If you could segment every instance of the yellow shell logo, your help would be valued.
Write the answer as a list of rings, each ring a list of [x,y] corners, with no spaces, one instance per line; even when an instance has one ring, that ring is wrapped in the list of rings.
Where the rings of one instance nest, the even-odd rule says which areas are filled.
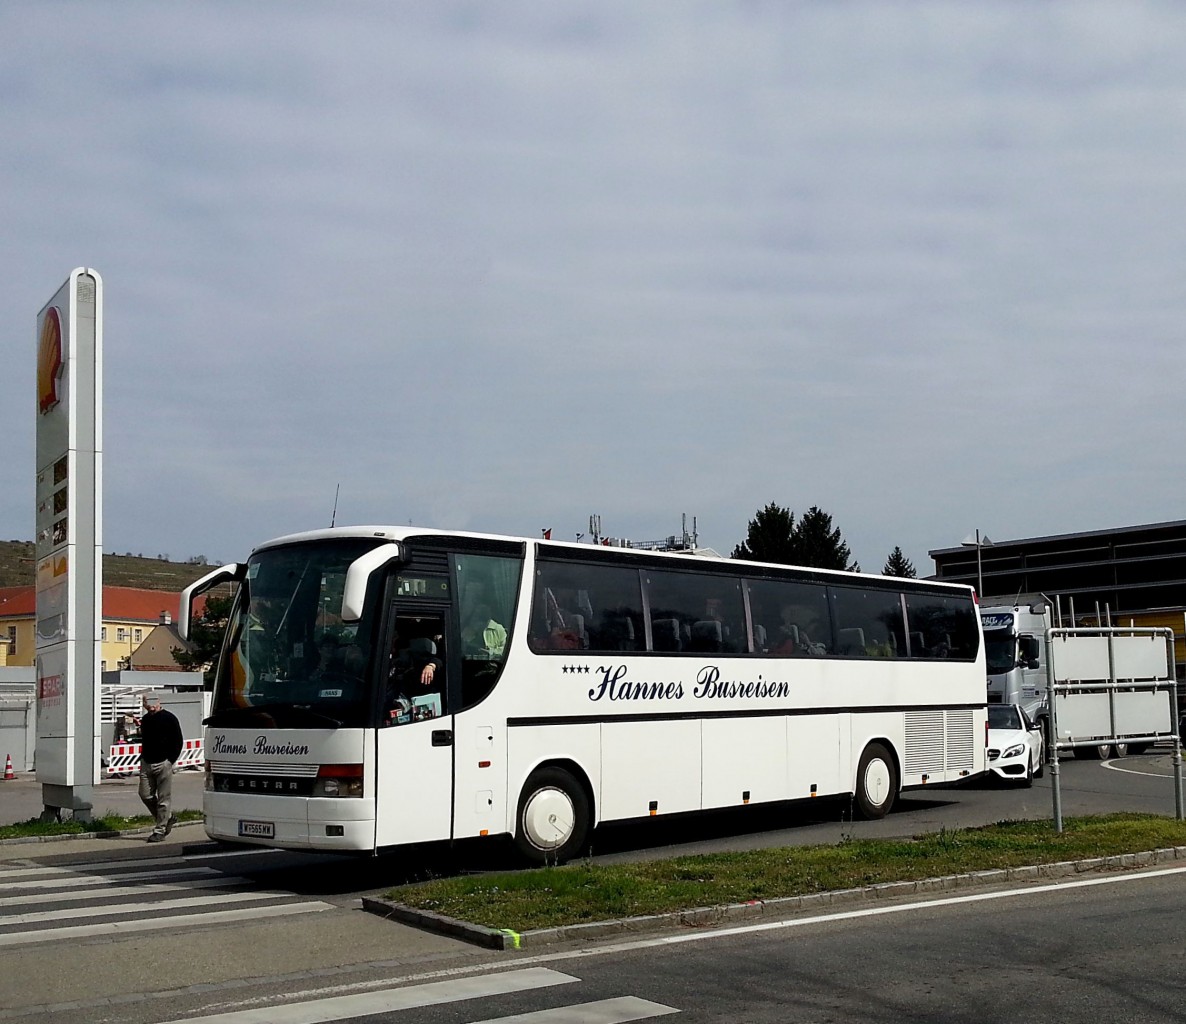
[[[42,324],[38,352],[38,402],[40,412],[44,414],[56,406],[59,402],[58,386],[63,365],[62,354],[62,336],[60,316],[56,307],[49,307]]]

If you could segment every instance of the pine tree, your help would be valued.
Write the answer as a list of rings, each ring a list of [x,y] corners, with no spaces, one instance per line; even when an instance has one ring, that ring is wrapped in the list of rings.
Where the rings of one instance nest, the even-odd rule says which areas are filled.
[[[796,527],[794,513],[788,508],[783,508],[771,502],[765,508],[758,511],[754,519],[749,522],[746,540],[736,546],[732,554],[732,558],[785,564],[796,564]]]
[[[731,556],[735,558],[816,567],[860,571],[859,563],[850,562],[851,553],[838,528],[833,528],[831,516],[814,505],[797,521],[793,510],[771,503],[757,513],[748,526],[747,539],[736,547]]]
[[[912,579],[917,577],[917,573],[911,561],[905,557],[899,546],[895,547],[887,559],[882,570],[883,575]]]
[[[801,518],[796,528],[797,554],[802,565],[831,569],[848,569],[859,572],[859,566],[854,562],[850,563],[851,551],[843,540],[839,528],[833,528],[831,515],[824,512],[817,506],[812,506]]]

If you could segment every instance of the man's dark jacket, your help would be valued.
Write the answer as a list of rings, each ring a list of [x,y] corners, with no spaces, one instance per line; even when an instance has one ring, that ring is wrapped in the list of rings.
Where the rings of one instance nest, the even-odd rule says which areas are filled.
[[[184,744],[181,728],[177,718],[169,711],[162,709],[158,711],[146,713],[141,720],[141,760],[152,765],[164,761],[177,762]]]

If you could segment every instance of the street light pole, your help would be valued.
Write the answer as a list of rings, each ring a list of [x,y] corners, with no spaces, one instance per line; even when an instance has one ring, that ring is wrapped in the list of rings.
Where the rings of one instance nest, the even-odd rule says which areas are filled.
[[[982,599],[984,595],[982,561],[981,549],[986,546],[992,546],[992,542],[987,535],[982,535],[978,528],[975,532],[974,537],[970,536],[961,542],[962,546],[975,546],[977,565],[977,599]]]
[[[977,577],[978,575],[977,596],[982,598],[984,593],[983,588],[981,548],[981,541],[980,532],[977,528],[976,533]]]

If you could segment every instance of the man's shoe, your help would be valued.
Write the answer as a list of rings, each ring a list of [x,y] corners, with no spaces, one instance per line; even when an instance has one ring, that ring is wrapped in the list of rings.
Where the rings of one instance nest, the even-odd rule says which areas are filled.
[[[166,825],[164,834],[167,836],[172,830],[177,823],[177,819],[175,815],[171,815]]]
[[[157,833],[153,832],[148,838],[147,843],[159,843],[164,841],[166,837],[166,833]]]

